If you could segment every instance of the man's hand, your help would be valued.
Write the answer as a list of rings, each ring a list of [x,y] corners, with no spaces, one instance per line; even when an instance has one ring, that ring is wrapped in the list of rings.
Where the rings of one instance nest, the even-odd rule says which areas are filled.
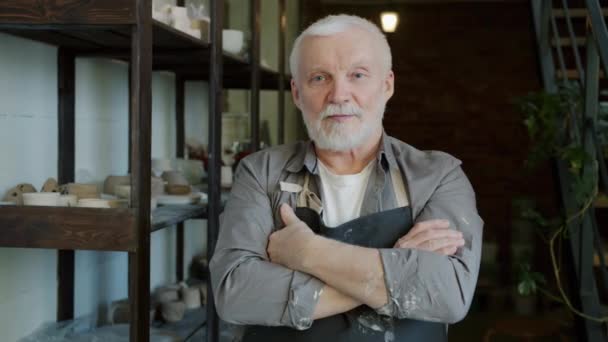
[[[285,227],[275,232],[270,235],[267,250],[271,262],[282,265],[293,270],[300,270],[302,264],[305,260],[307,250],[315,237],[314,232],[302,221],[296,216],[292,208],[286,204],[282,204],[280,208],[281,216],[284,223]]]
[[[458,247],[462,247],[465,243],[461,232],[449,228],[449,221],[445,220],[429,220],[418,223],[404,236],[397,241],[394,248],[411,248],[425,250],[446,255],[452,255],[456,253]]]

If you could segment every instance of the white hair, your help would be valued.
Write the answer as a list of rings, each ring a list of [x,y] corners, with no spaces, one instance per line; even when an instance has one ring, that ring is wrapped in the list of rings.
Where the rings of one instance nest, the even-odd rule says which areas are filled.
[[[315,22],[306,28],[295,40],[289,59],[291,73],[294,79],[297,79],[300,48],[301,43],[304,37],[309,36],[329,36],[344,32],[350,28],[357,27],[371,33],[375,40],[379,42],[382,49],[383,63],[387,71],[392,68],[392,59],[390,47],[386,39],[386,37],[376,25],[370,21],[354,15],[338,14],[340,15],[329,15]]]

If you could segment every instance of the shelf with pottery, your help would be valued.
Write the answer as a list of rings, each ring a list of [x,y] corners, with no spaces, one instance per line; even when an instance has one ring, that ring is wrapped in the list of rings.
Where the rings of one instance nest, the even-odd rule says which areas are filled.
[[[87,184],[71,183],[60,187],[53,178],[48,179],[38,193],[33,185],[22,183],[8,190],[0,205],[0,245],[10,247],[94,250],[123,251],[134,251],[136,247],[136,209],[127,207],[130,194],[130,176],[107,176],[101,195],[97,184]],[[168,180],[182,184],[169,186],[163,178],[152,178],[151,190],[154,195],[151,205],[151,232],[172,226],[190,219],[207,217],[206,194],[192,191],[187,179],[178,172],[172,171],[163,174]],[[174,188],[180,189],[181,194],[172,193]],[[155,207],[159,201],[163,206]],[[169,190],[170,194],[165,193],[165,188]]]
[[[47,29],[29,29],[11,28],[4,24],[0,24],[0,32],[8,33],[17,36],[58,46],[71,50],[79,57],[102,57],[128,61],[131,57],[131,28],[127,26],[100,26],[85,30],[77,26],[64,25]],[[208,40],[198,38],[158,20],[152,20],[152,68],[156,71],[167,71],[174,72],[188,80],[205,80],[209,78],[210,44]],[[229,51],[225,50],[223,54],[224,65],[223,76],[223,85],[228,88],[250,88],[251,64],[239,54],[245,46],[241,36],[241,40],[234,43],[230,40]],[[263,89],[278,89],[279,74],[267,67],[260,67],[260,84]],[[228,35],[224,35],[232,40],[238,39]],[[0,14],[3,6],[0,5]]]

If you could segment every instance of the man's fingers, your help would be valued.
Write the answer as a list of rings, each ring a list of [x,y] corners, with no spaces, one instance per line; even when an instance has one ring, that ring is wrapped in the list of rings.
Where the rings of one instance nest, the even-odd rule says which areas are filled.
[[[415,224],[413,228],[409,231],[407,235],[413,237],[419,233],[431,229],[445,229],[450,227],[450,224],[448,220],[440,219],[436,219],[432,220],[422,221]]]
[[[285,203],[281,205],[280,210],[282,220],[286,227],[287,226],[299,222],[300,220],[296,215],[292,208],[287,204]]]
[[[456,230],[452,229],[434,229],[432,230],[427,230],[418,234],[413,237],[408,239],[411,245],[415,248],[418,246],[423,245],[428,242],[443,239],[449,238],[456,239],[462,238],[462,233]]]
[[[439,252],[444,249],[448,248],[456,247],[460,247],[464,245],[464,240],[460,238],[444,238],[435,240],[430,240],[421,248],[431,251],[435,252]]]

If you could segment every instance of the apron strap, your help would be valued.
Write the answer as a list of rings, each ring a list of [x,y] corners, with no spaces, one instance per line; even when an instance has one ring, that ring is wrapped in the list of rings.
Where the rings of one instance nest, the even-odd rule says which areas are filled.
[[[297,198],[297,207],[305,207],[309,208],[313,210],[320,215],[323,207],[320,198],[313,192],[309,190],[310,174],[306,172],[302,191],[299,192]]]

